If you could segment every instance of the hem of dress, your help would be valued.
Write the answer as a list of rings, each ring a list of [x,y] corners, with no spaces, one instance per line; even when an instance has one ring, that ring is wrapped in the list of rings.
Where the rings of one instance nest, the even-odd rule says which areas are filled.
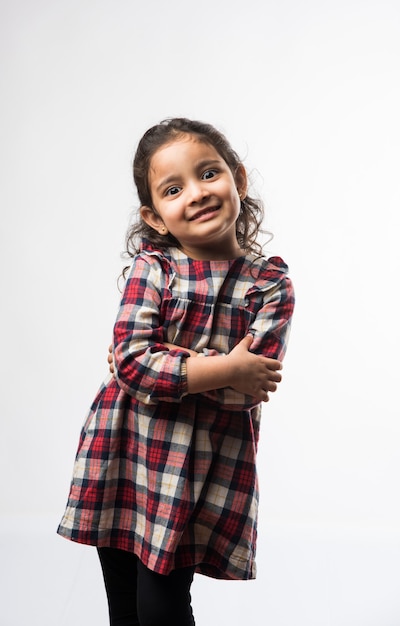
[[[155,568],[149,560],[143,560],[141,550],[133,550],[121,547],[116,540],[112,540],[108,529],[103,531],[83,530],[82,529],[76,530],[63,527],[61,523],[57,530],[57,534],[61,537],[72,542],[99,548],[102,547],[111,547],[133,552],[142,562],[146,567],[153,571],[162,575],[167,575],[173,571],[175,567],[171,567],[161,571],[160,568]],[[188,567],[193,566],[196,574],[204,575],[210,578],[221,580],[241,581],[252,580],[256,580],[256,566],[255,561],[246,562],[246,568],[240,568],[231,563],[227,563],[226,569],[222,569],[213,563],[211,558],[204,561],[185,562],[181,567]],[[107,537],[102,538],[99,536],[102,532],[107,533]]]

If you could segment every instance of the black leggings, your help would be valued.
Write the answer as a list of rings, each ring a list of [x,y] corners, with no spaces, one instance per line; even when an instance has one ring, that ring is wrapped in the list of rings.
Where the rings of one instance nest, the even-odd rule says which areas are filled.
[[[146,568],[134,554],[122,550],[111,548],[99,548],[98,551],[103,572],[109,607],[110,626],[195,626],[191,605],[190,589],[195,569],[191,567],[172,571],[170,575],[166,576],[158,574]]]

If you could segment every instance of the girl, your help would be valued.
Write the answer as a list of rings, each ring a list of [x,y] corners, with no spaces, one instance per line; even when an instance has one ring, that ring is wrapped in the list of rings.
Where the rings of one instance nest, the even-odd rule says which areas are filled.
[[[188,626],[194,624],[189,590],[195,572],[222,579],[254,579],[258,493],[256,459],[261,403],[267,401],[281,379],[281,360],[285,352],[294,300],[286,264],[279,258],[264,259],[255,238],[262,220],[262,205],[247,195],[247,172],[223,135],[208,124],[179,118],[167,120],[148,130],[140,141],[134,160],[134,177],[141,205],[139,220],[127,234],[127,251],[133,259],[114,329],[113,353],[115,376],[108,376],[95,398],[81,434],[67,508],[57,532],[72,540],[97,546],[105,580],[112,626]]]

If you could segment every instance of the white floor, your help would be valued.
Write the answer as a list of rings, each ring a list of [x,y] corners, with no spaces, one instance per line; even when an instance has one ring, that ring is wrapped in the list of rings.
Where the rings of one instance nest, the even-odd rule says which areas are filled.
[[[197,626],[400,626],[400,532],[380,529],[335,528],[271,524],[263,529],[263,539],[259,544],[257,581],[248,582],[221,582],[198,576],[193,585],[193,603]],[[95,549],[64,541],[55,534],[56,520],[19,520],[3,518],[0,531],[2,616],[0,623],[5,626],[108,626],[106,601]]]

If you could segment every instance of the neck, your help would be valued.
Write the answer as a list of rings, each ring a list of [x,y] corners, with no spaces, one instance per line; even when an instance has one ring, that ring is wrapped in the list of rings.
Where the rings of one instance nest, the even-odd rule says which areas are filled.
[[[245,255],[245,251],[238,246],[230,250],[218,249],[207,248],[206,246],[204,249],[195,248],[197,249],[190,249],[186,247],[182,247],[181,250],[189,257],[195,260],[215,261],[230,260],[238,258]]]

